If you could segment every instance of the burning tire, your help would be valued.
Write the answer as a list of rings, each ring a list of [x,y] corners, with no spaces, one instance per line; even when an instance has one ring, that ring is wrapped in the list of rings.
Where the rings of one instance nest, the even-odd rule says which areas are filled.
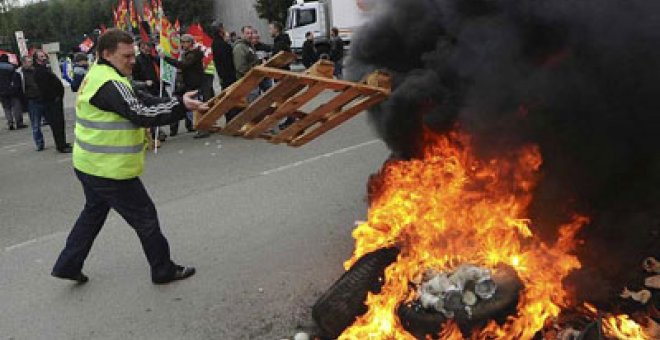
[[[465,313],[456,313],[454,320],[465,334],[469,334],[472,329],[484,326],[491,320],[503,323],[509,315],[515,313],[519,298],[519,294],[523,287],[522,282],[513,268],[501,265],[492,277],[498,288],[494,296],[488,300],[481,301],[473,307],[470,316]],[[417,338],[423,339],[428,335],[432,336],[439,333],[447,319],[442,313],[425,311],[417,302],[400,304],[397,313],[402,325],[407,331]]]
[[[368,254],[361,258],[331,286],[329,290],[322,295],[313,307],[312,316],[325,335],[331,338],[336,338],[362,314],[366,313],[367,309],[365,302],[368,292],[376,293],[380,290],[385,269],[395,261],[399,253],[397,248],[383,248]]]

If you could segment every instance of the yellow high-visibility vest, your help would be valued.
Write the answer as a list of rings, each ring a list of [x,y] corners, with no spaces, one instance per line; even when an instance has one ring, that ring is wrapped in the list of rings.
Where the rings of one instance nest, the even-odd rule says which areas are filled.
[[[107,65],[96,64],[91,67],[80,88],[76,104],[75,142],[73,150],[73,164],[76,169],[90,175],[111,179],[121,180],[134,178],[143,174],[146,145],[146,134],[145,129],[138,126],[116,113],[102,110],[92,105],[90,101],[102,86],[109,81],[117,81],[126,85],[132,91],[131,85],[128,79],[120,74],[113,68]]]

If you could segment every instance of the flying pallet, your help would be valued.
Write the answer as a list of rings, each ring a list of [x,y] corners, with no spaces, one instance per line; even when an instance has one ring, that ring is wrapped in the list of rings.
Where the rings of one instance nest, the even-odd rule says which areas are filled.
[[[383,101],[389,96],[391,84],[390,76],[385,73],[378,71],[369,75],[360,83],[356,83],[333,79],[333,63],[322,59],[303,73],[290,72],[279,68],[294,62],[296,55],[286,52],[281,52],[266,63],[253,68],[241,79],[209,101],[210,110],[206,114],[194,113],[194,124],[195,128],[233,136],[240,136],[251,139],[256,138],[263,138],[274,144],[286,143],[290,146],[299,147],[311,141],[365,110]],[[249,104],[245,98],[264,78],[272,78],[277,82],[265,93]],[[223,127],[218,125],[218,120],[231,110],[240,110],[240,113]],[[278,131],[275,127],[286,117],[296,117],[295,122],[284,130]],[[314,99],[322,93],[330,91],[335,93],[321,105],[314,105]],[[301,108],[307,104],[313,108],[304,112]]]

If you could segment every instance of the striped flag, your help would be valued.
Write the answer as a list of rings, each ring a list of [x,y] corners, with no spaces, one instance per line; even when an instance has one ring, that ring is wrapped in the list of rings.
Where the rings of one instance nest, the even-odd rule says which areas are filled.
[[[179,49],[180,45],[179,36],[179,32],[175,30],[173,26],[166,17],[162,17],[161,24],[160,38],[159,40],[162,51],[167,55],[174,58],[179,58]]]

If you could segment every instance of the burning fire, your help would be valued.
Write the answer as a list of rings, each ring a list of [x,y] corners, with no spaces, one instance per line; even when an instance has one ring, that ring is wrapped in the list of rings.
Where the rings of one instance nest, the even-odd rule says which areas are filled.
[[[605,335],[611,338],[634,340],[649,340],[653,338],[650,335],[646,334],[645,330],[633,320],[626,315],[620,315],[618,316],[612,316],[608,317],[603,320],[603,328]]]
[[[410,283],[428,268],[450,270],[463,263],[493,268],[500,263],[514,267],[525,286],[521,294],[516,313],[503,326],[492,322],[484,328],[473,332],[472,339],[531,339],[543,326],[546,319],[557,316],[562,309],[573,304],[566,291],[562,288],[561,281],[571,271],[580,267],[579,261],[571,253],[577,243],[574,235],[589,220],[577,215],[570,224],[559,227],[559,237],[555,244],[545,244],[530,231],[531,222],[526,215],[539,174],[542,158],[538,147],[532,146],[510,151],[499,159],[479,160],[473,151],[470,136],[459,132],[439,135],[426,131],[423,158],[406,161],[392,161],[384,167],[379,179],[381,184],[368,212],[368,222],[361,224],[353,233],[357,245],[352,258],[344,264],[347,269],[363,255],[381,248],[396,245],[401,251],[398,260],[386,270],[384,285],[380,294],[369,294],[366,303],[369,310],[341,335],[339,339],[414,339],[403,327],[395,313],[398,304],[416,298]],[[440,334],[443,339],[464,339],[457,326],[449,321]],[[628,321],[619,319],[619,325]]]

